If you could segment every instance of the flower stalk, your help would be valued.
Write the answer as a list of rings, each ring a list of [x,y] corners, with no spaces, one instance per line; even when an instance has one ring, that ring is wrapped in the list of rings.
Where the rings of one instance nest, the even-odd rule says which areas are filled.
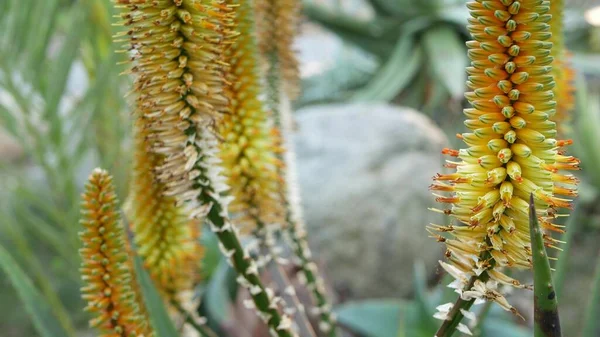
[[[299,24],[300,3],[296,1],[286,1],[258,0],[255,5],[255,9],[258,20],[258,34],[259,48],[267,62],[266,90],[267,94],[267,107],[273,112],[273,116],[283,150],[279,157],[284,164],[280,166],[280,175],[285,179],[285,188],[281,190],[286,208],[285,219],[292,248],[295,256],[295,261],[300,268],[298,275],[299,279],[307,288],[311,294],[315,305],[309,312],[319,318],[319,330],[326,335],[332,337],[337,336],[336,323],[332,308],[327,297],[323,279],[319,275],[318,268],[312,259],[312,255],[307,240],[307,234],[301,209],[301,201],[297,180],[295,152],[291,137],[293,123],[289,99],[295,99],[299,93],[299,77],[298,64],[293,51],[293,43]]]

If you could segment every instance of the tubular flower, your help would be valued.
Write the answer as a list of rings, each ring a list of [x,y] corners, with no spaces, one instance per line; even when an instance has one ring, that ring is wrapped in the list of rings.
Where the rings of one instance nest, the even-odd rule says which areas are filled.
[[[556,114],[553,119],[558,122],[568,121],[570,113],[573,109],[575,104],[574,97],[575,90],[574,86],[575,72],[570,66],[569,57],[564,41],[563,22],[564,3],[563,0],[556,0],[551,2],[549,13],[552,15],[551,24],[551,30],[552,34],[551,41],[553,45],[551,54],[554,58],[552,69],[556,85],[554,89],[555,99],[557,103]]]
[[[220,134],[224,141],[221,147],[221,156],[225,173],[228,178],[228,184],[231,188],[230,195],[234,197],[229,209],[240,216],[234,220],[244,229],[253,229],[259,226],[282,222],[284,210],[281,194],[283,179],[279,174],[280,161],[277,156],[280,151],[278,134],[274,132],[267,113],[259,97],[261,88],[257,59],[258,55],[256,47],[252,7],[248,1],[231,0],[230,3],[237,6],[236,26],[241,33],[226,54],[226,60],[231,66],[227,79],[230,84],[228,91],[230,99],[230,114],[226,115],[221,123]]]
[[[198,240],[199,231],[196,229],[199,225],[196,220],[189,220],[187,213],[183,208],[176,206],[175,197],[163,196],[164,185],[157,181],[153,169],[161,165],[162,157],[149,151],[149,144],[145,139],[147,135],[143,127],[143,120],[139,119],[136,125],[134,158],[129,206],[127,212],[136,245],[148,271],[163,293],[168,296],[175,296],[183,291],[192,289],[197,273],[197,266],[202,254],[202,250]]]
[[[134,64],[130,71],[136,78],[134,89],[140,116],[147,119],[148,138],[152,145],[152,151],[164,157],[162,163],[156,168],[157,174],[156,178],[164,184],[164,196],[176,196],[179,203],[199,196],[199,187],[196,182],[199,172],[196,167],[202,160],[198,146],[198,127],[214,124],[226,110],[228,102],[224,92],[225,82],[224,73],[228,66],[222,61],[224,51],[236,35],[232,28],[233,10],[221,1],[177,0],[116,0],[122,10],[123,25],[128,29],[117,35],[117,41],[127,42],[126,47]],[[194,218],[199,214],[190,214]]]
[[[300,85],[299,64],[293,47],[294,39],[299,30],[300,22],[301,2],[297,0],[288,0],[284,1],[272,0],[255,0],[255,7],[257,22],[258,43],[261,54],[266,56],[271,61],[269,66],[275,68],[274,71],[278,72],[278,77],[281,77],[284,91],[291,100],[296,99],[300,92]],[[277,62],[272,62],[274,58]]]
[[[449,174],[437,174],[431,187],[439,202],[451,205],[449,209],[438,210],[456,219],[458,223],[444,226],[432,225],[429,229],[439,241],[446,244],[449,263],[441,262],[442,266],[458,280],[453,284],[465,298],[482,298],[495,301],[508,310],[515,311],[494,288],[498,283],[524,287],[520,282],[505,275],[499,270],[503,267],[531,268],[531,251],[528,220],[528,197],[533,194],[540,222],[546,230],[561,232],[560,226],[552,224],[557,208],[570,208],[570,199],[557,196],[576,197],[576,177],[559,173],[561,169],[572,170],[578,169],[579,161],[557,149],[572,142],[556,140],[556,124],[550,120],[557,106],[553,95],[554,82],[551,66],[553,59],[551,55],[549,1],[535,0],[495,0],[469,2],[470,17],[467,26],[473,38],[467,43],[471,66],[467,68],[469,92],[465,94],[472,107],[464,110],[467,119],[465,124],[472,132],[458,135],[468,147],[460,150],[446,149],[442,152],[457,159],[448,162],[446,166],[456,171]],[[545,234],[546,246],[555,246],[559,241]]]
[[[104,337],[154,336],[145,314],[145,310],[135,290],[137,286],[132,276],[132,265],[128,252],[127,241],[124,230],[117,208],[118,201],[114,189],[111,176],[104,170],[96,169],[90,176],[83,195],[81,223],[84,229],[79,235],[83,245],[79,252],[82,259],[81,273],[84,286],[81,290],[83,299],[88,302],[85,310],[95,313],[96,317],[90,321],[90,325],[101,330]]]

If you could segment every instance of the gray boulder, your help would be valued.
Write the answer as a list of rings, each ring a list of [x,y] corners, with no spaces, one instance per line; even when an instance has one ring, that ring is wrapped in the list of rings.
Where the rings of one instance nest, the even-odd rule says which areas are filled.
[[[442,257],[442,246],[429,237],[425,227],[429,223],[440,223],[447,220],[426,208],[436,206],[428,187],[431,183],[431,177],[441,170],[442,160],[441,150],[447,143],[445,135],[429,118],[411,109],[382,104],[354,104],[313,106],[297,112],[298,129],[295,139],[298,161],[299,176],[310,243],[316,255],[326,266],[326,276],[336,289],[354,298],[383,297],[405,295],[411,291],[413,264],[420,259],[433,271],[437,260]]]

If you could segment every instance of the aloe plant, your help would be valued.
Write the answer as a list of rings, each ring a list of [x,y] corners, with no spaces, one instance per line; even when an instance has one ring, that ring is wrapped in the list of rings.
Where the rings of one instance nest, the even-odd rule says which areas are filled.
[[[494,283],[530,288],[504,273],[516,265],[535,268],[536,336],[559,336],[556,302],[568,262],[563,253],[552,277],[544,246],[559,246],[558,240],[540,230],[561,232],[561,227],[552,224],[555,209],[571,204],[558,196],[575,197],[577,179],[558,170],[578,168],[578,160],[556,150],[572,141],[555,141],[556,125],[547,120],[555,106],[552,96],[565,101],[564,91],[553,90],[549,53],[558,58],[563,54],[550,48],[548,31],[556,26],[548,2],[470,2],[471,19],[451,3],[370,0],[378,19],[366,23],[308,3],[305,10],[312,18],[379,58],[382,66],[369,84],[353,94],[350,100],[387,100],[429,88],[439,100],[462,97],[465,79],[469,88],[466,126],[474,132],[459,136],[468,145],[462,150],[446,149],[442,152],[455,158],[446,164],[457,172],[437,175],[432,190],[456,193],[437,196],[440,202],[452,205],[442,211],[462,224],[430,226],[433,236],[446,245],[449,261],[440,265],[458,280],[451,284],[463,295],[451,306],[436,306],[452,300],[453,292],[426,286],[423,268],[416,267],[414,301],[372,300],[333,306],[310,250],[300,204],[291,138],[293,119],[290,103],[298,93],[299,70],[292,46],[298,27],[299,2],[250,1],[172,1],[116,0],[116,11],[106,1],[11,0],[0,3],[0,45],[5,50],[0,57],[0,115],[3,125],[26,150],[41,178],[30,180],[21,163],[5,163],[0,168],[10,178],[0,182],[1,247],[0,266],[23,303],[39,336],[76,336],[88,319],[100,334],[175,337],[192,328],[203,337],[228,336],[222,325],[230,305],[244,294],[243,306],[252,310],[270,333],[279,336],[337,336],[340,326],[367,337],[432,336],[435,332],[434,316],[444,318],[438,337],[471,330],[481,336],[527,336],[528,330],[510,323],[517,312]],[[595,171],[596,100],[578,91],[586,109],[578,110],[579,150],[589,171]],[[286,274],[273,274],[276,287],[262,278],[265,266],[285,262],[287,256],[297,263],[295,275],[313,297],[305,313]],[[585,315],[583,337],[595,334],[600,284],[596,275]],[[94,171],[85,189],[82,222],[78,227],[81,172],[102,165],[115,174],[114,180],[106,171]],[[127,56],[133,87],[116,62],[111,37],[113,29]],[[74,91],[69,73],[82,71],[90,85]],[[289,256],[279,255],[278,236],[289,236]],[[80,313],[85,305],[65,290],[79,284],[88,313]],[[265,250],[253,250],[244,240],[253,236],[264,241]],[[475,298],[493,300],[501,305],[477,310]],[[426,68],[427,80],[410,81]],[[113,27],[110,21],[114,11],[122,22]],[[475,40],[461,46],[467,31]],[[122,206],[116,199],[116,194],[129,196]],[[467,55],[473,64],[463,75]],[[121,97],[129,91],[129,108]],[[206,300],[198,308],[196,295]],[[479,324],[466,321],[477,315]],[[80,247],[81,262],[74,257]],[[553,48],[562,45],[555,37]]]

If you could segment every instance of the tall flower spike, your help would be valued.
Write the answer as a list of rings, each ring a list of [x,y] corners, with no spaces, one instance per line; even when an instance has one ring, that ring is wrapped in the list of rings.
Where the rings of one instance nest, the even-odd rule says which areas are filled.
[[[275,223],[282,224],[284,209],[281,194],[283,179],[279,174],[281,163],[276,155],[281,151],[269,117],[259,97],[261,92],[261,81],[258,71],[258,59],[252,6],[248,1],[231,0],[227,2],[237,7],[236,26],[240,34],[226,54],[226,60],[231,68],[227,75],[229,85],[227,90],[230,101],[229,113],[224,118],[220,127],[220,135],[224,140],[221,153],[225,174],[228,178],[228,184],[231,188],[230,195],[235,198],[230,205],[230,211],[237,216],[234,222],[244,230],[251,230]]]
[[[550,14],[552,15],[551,24],[551,29],[552,35],[551,40],[553,44],[551,55],[554,57],[553,65],[553,74],[556,85],[554,89],[555,99],[557,103],[556,114],[553,119],[558,122],[570,121],[570,114],[574,107],[575,103],[575,99],[574,95],[575,91],[574,83],[575,77],[575,70],[570,66],[569,54],[565,46],[564,37],[563,20],[564,4],[564,0],[552,0],[550,7]],[[562,126],[559,123],[559,132]]]
[[[261,53],[269,62],[270,71],[275,72],[274,76],[281,78],[278,82],[283,88],[289,99],[293,100],[297,98],[300,92],[300,82],[299,65],[294,48],[294,40],[300,27],[301,0],[288,0],[284,1],[272,0],[255,0],[255,9],[257,20],[257,32],[259,49]]]
[[[183,207],[177,207],[175,198],[163,195],[164,186],[155,179],[154,169],[163,163],[162,156],[149,151],[150,147],[146,139],[148,135],[146,131],[143,119],[138,119],[134,126],[134,158],[128,205],[126,212],[138,249],[138,253],[142,258],[147,269],[163,295],[169,297],[172,301],[179,294],[192,288],[198,273],[198,265],[203,252],[198,240],[200,224],[195,220],[190,220]]]
[[[284,177],[284,187],[281,192],[286,209],[286,221],[288,225],[290,239],[299,269],[298,276],[312,295],[315,306],[310,312],[319,318],[319,331],[330,337],[338,336],[335,326],[335,317],[331,310],[331,305],[327,296],[325,287],[317,266],[312,259],[312,255],[307,240],[307,235],[301,209],[300,194],[298,188],[294,147],[291,138],[293,124],[289,99],[297,96],[299,87],[298,64],[291,46],[298,27],[300,10],[300,3],[295,0],[288,1],[258,0],[254,2],[257,22],[259,49],[268,62],[268,68],[266,81],[267,89],[267,106],[273,113],[276,129],[276,135],[283,151],[279,155],[279,159],[284,165],[279,166],[280,176]]]
[[[191,218],[201,220],[205,218],[219,239],[222,252],[238,274],[238,283],[249,291],[258,314],[269,326],[272,334],[279,337],[295,337],[288,315],[278,312],[279,298],[275,296],[273,291],[265,287],[258,276],[256,263],[242,247],[237,231],[228,218],[227,205],[229,201],[220,195],[228,188],[220,174],[219,145],[213,130],[220,127],[222,114],[227,112],[228,100],[225,94],[225,75],[230,67],[223,61],[226,49],[230,47],[236,36],[234,23],[236,6],[231,6],[219,0],[118,0],[127,31],[120,34],[118,38],[126,42],[134,63],[131,72],[137,75],[134,91],[137,95],[137,105],[141,115],[148,120],[149,141],[153,142],[152,151],[165,156],[165,162],[157,168],[157,178],[165,187],[164,196],[175,196],[178,204],[189,205]]]
[[[498,283],[521,287],[526,286],[500,272],[503,267],[531,268],[531,250],[528,221],[528,197],[533,193],[540,222],[546,230],[561,232],[560,226],[552,224],[557,208],[570,208],[570,200],[556,195],[571,197],[576,196],[576,178],[558,173],[562,169],[578,169],[578,160],[557,149],[572,142],[556,140],[556,124],[550,120],[557,107],[552,90],[555,86],[551,66],[553,59],[551,55],[549,1],[537,0],[494,0],[469,2],[470,17],[467,26],[474,40],[467,42],[471,66],[467,68],[469,92],[465,95],[472,107],[463,111],[467,117],[465,124],[472,132],[458,135],[468,147],[458,150],[446,149],[442,152],[457,159],[447,162],[447,167],[455,169],[454,174],[437,174],[431,187],[439,202],[451,205],[449,209],[439,210],[457,220],[457,224],[444,226],[432,225],[429,229],[437,240],[446,244],[449,263],[441,262],[443,268],[456,278],[453,285],[464,299],[480,298],[495,301],[507,310],[516,311],[495,288]],[[546,245],[553,248],[559,241],[545,234]]]
[[[124,230],[117,208],[118,201],[114,189],[111,176],[104,170],[96,169],[90,176],[83,195],[81,223],[83,227],[80,237],[82,243],[82,247],[79,252],[82,259],[81,273],[84,286],[81,290],[83,299],[88,302],[85,310],[95,313],[95,317],[90,321],[90,325],[97,328],[102,332],[101,336],[109,337],[154,336],[142,303],[135,291],[137,287],[132,275],[133,271]]]
[[[140,116],[147,119],[146,125],[153,152],[164,156],[163,164],[156,168],[157,178],[165,185],[165,196],[176,196],[181,204],[184,200],[198,195],[198,186],[193,185],[198,172],[194,167],[200,158],[195,143],[195,125],[209,125],[220,119],[229,102],[224,94],[226,64],[222,62],[224,50],[230,45],[236,33],[232,29],[232,10],[219,1],[179,0],[117,0],[118,6],[122,11],[123,24],[127,29],[117,35],[117,41],[126,42],[125,48],[134,64],[129,72],[136,76],[134,90]]]

